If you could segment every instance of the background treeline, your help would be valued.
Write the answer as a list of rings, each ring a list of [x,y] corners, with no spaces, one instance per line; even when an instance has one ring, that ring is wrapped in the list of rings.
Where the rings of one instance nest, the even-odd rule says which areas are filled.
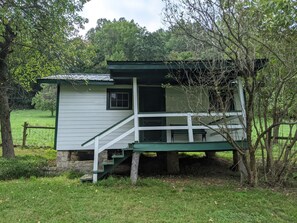
[[[163,60],[191,60],[197,58],[195,54],[194,46],[190,39],[185,35],[181,33],[177,27],[173,26],[166,30],[160,29],[150,33],[146,28],[141,26],[133,21],[129,21],[124,18],[112,21],[105,19],[98,19],[96,27],[89,30],[85,36],[81,36],[70,39],[63,50],[63,64],[55,63],[55,68],[51,74],[58,73],[109,73],[105,62],[108,60],[123,61],[128,60],[132,61]],[[11,85],[10,91],[10,103],[12,108],[28,108],[32,107],[31,103],[31,99],[40,88],[35,82],[37,80],[33,79],[24,86],[17,84]],[[30,67],[30,61],[27,61],[27,67]],[[45,69],[47,71],[47,63]]]

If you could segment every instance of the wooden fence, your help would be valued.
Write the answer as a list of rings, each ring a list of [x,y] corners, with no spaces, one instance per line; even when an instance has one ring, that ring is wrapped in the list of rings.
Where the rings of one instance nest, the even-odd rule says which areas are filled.
[[[23,128],[23,132],[22,147],[25,147],[26,145],[27,138],[28,134],[28,129],[55,129],[55,127],[45,126],[35,126],[29,125],[29,123],[28,122],[24,122]]]

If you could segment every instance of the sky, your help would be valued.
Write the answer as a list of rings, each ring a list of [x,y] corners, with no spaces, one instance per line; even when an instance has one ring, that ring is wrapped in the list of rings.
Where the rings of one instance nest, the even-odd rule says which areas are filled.
[[[85,25],[85,29],[80,31],[80,34],[85,34],[90,28],[94,28],[96,25],[97,19],[101,18],[105,18],[109,20],[118,19],[124,17],[128,20],[133,20],[141,26],[146,28],[151,32],[163,27],[161,16],[162,9],[164,5],[162,0],[92,0],[85,4],[83,10],[81,14],[83,17],[88,18],[89,22]]]

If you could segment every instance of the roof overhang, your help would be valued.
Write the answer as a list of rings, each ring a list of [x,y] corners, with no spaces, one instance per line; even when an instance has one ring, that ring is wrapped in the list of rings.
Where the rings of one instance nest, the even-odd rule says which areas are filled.
[[[195,61],[107,61],[108,68],[110,71],[111,78],[113,78],[116,82],[122,80],[126,79],[130,79],[133,77],[137,77],[141,81],[148,82],[168,82],[172,81],[172,76],[177,74],[183,76],[187,78],[192,75],[200,74],[202,76],[208,77],[210,72],[212,72],[219,75],[223,73],[229,79],[233,79],[240,75],[242,75],[236,67],[236,62],[229,60],[216,60],[218,61],[210,60],[199,60]],[[263,68],[268,61],[265,59],[257,59],[254,63],[254,73]]]

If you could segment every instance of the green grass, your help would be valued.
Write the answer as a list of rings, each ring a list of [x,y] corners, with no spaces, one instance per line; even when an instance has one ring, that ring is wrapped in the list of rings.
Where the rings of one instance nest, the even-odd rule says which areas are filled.
[[[35,177],[44,176],[48,173],[45,170],[46,167],[55,165],[56,151],[52,149],[38,149],[30,148],[32,149],[26,148],[15,148],[16,158],[14,159],[5,159],[0,157],[0,180],[6,180],[24,178],[29,178],[33,176]],[[0,146],[0,156],[2,155],[2,150]]]
[[[109,178],[96,185],[90,184],[81,184],[77,179],[71,180],[63,176],[52,178],[33,178],[26,180],[17,180],[5,182],[0,182],[0,222],[229,222],[297,222],[296,194],[291,192],[280,192],[264,189],[253,189],[241,188],[234,182],[209,182],[205,179],[189,178],[161,178],[155,179],[149,178],[138,180],[138,186],[131,186],[128,178]]]
[[[28,122],[31,126],[55,126],[55,117],[51,117],[49,111],[43,111],[32,109],[30,110],[16,110],[11,112],[11,121],[13,140],[15,145],[21,145],[23,136],[23,128],[24,122]],[[54,147],[54,130],[34,129],[28,129],[27,146],[33,146],[40,147],[45,146]]]
[[[129,178],[119,178],[111,177],[96,184],[81,184],[75,174],[65,174],[59,177],[43,178],[44,173],[42,170],[44,166],[53,165],[57,152],[51,149],[25,148],[15,148],[17,159],[7,160],[0,158],[0,179],[10,179],[21,178],[17,180],[0,181],[0,222],[272,222],[297,222],[297,192],[294,188],[286,191],[258,188],[254,189],[241,187],[234,178],[216,178],[212,176],[206,176],[192,177],[188,176],[178,177],[160,177],[140,179],[137,186],[131,186]],[[13,135],[15,144],[21,144],[22,138],[22,124],[26,121],[33,125],[39,125],[54,126],[55,119],[49,116],[48,112],[33,110],[25,110],[21,111],[13,111],[11,115]],[[39,145],[53,145],[54,131],[48,129],[46,133],[40,133],[29,132],[28,144]],[[217,153],[224,158],[232,158],[232,152]],[[203,157],[203,153],[194,154]],[[44,136],[52,134],[49,138]]]

